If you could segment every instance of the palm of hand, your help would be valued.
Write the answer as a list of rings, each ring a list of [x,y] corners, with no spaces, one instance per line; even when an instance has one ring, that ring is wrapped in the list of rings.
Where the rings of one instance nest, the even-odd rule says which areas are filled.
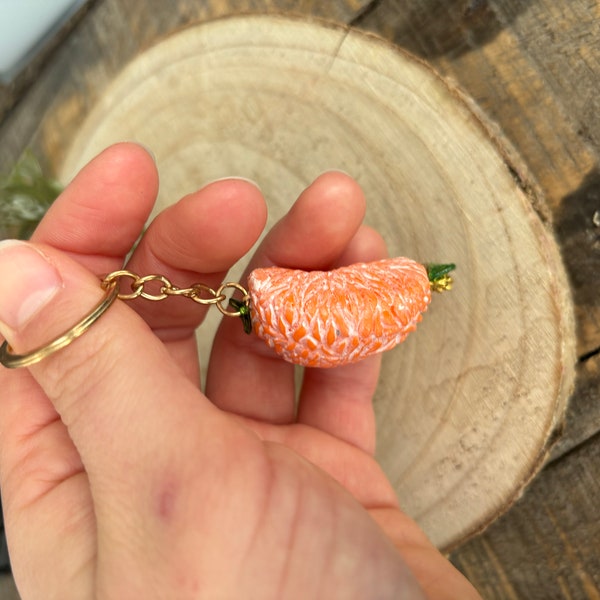
[[[137,303],[135,316],[129,307],[117,305],[79,342],[30,372],[0,373],[1,385],[9,391],[0,430],[0,472],[14,572],[24,597],[191,598],[308,598],[423,597],[410,569],[431,598],[477,598],[476,593],[399,510],[392,488],[374,460],[375,429],[371,401],[379,372],[379,357],[330,371],[308,370],[296,405],[293,368],[270,355],[260,342],[242,334],[238,323],[226,319],[215,340],[204,397],[200,390],[194,331],[204,316],[196,306]],[[122,145],[109,149],[82,171],[53,207],[32,238],[46,247],[64,279],[64,297],[76,290],[75,307],[98,293],[97,280],[80,266],[99,274],[118,269],[145,222],[156,196],[156,169],[140,148]],[[173,281],[219,284],[228,268],[250,248],[264,227],[265,207],[260,191],[245,181],[233,180],[214,183],[163,212],[153,221],[127,266],[138,273],[162,273]],[[357,185],[345,175],[330,173],[318,179],[265,239],[250,266],[280,265],[314,269],[381,257],[386,252],[380,236],[361,225],[365,202]],[[10,342],[30,347],[36,336],[47,339],[49,322],[64,328],[73,318],[58,306],[47,311],[50,321],[33,325]]]

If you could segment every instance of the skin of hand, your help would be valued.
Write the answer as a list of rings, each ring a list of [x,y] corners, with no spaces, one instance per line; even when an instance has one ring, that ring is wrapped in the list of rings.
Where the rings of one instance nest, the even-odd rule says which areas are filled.
[[[375,433],[372,399],[379,372],[379,356],[339,369],[306,371],[296,410],[293,367],[274,357],[262,342],[244,334],[237,319],[224,319],[213,347],[204,395],[201,390],[194,332],[207,310],[183,297],[159,302],[116,302],[86,334],[64,349],[27,369],[0,369],[0,480],[13,573],[23,599],[251,598],[256,599],[477,599],[477,592],[430,543],[414,522],[401,512],[394,491],[374,459]],[[120,269],[149,217],[158,189],[157,169],[148,152],[133,144],[117,144],[90,162],[56,200],[29,243],[3,244],[0,250],[0,331],[17,353],[42,345],[70,327],[104,296],[97,276]],[[217,287],[231,265],[248,252],[265,227],[266,207],[259,189],[245,180],[231,179],[211,183],[163,211],[152,221],[126,265],[139,274],[160,273],[179,285],[201,282]],[[377,233],[361,224],[366,204],[358,184],[340,172],[328,172],[311,184],[260,245],[248,268],[273,265],[308,269],[327,268],[385,256],[385,245]]]

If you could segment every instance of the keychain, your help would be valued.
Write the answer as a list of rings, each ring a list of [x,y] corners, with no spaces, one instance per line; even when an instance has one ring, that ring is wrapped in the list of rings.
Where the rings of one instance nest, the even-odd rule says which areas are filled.
[[[9,368],[28,366],[66,346],[84,333],[117,299],[130,300],[139,297],[154,301],[164,300],[170,296],[183,296],[203,305],[215,305],[224,316],[240,318],[247,334],[254,333],[286,361],[303,366],[329,368],[354,363],[376,353],[387,351],[403,341],[421,319],[431,300],[431,291],[440,292],[451,289],[453,281],[449,273],[456,268],[454,264],[422,265],[408,258],[400,257],[365,263],[358,263],[329,271],[307,271],[274,267],[254,269],[249,276],[247,289],[238,283],[224,283],[216,290],[200,283],[184,288],[177,287],[162,275],[139,276],[127,270],[116,271],[103,278],[101,284],[106,293],[105,298],[81,321],[49,344],[22,355],[14,354],[6,341],[0,349],[0,363]],[[151,293],[146,286],[155,282],[161,285],[158,293]],[[121,292],[121,282],[130,278],[130,292]],[[242,296],[228,300],[225,292],[229,290]]]

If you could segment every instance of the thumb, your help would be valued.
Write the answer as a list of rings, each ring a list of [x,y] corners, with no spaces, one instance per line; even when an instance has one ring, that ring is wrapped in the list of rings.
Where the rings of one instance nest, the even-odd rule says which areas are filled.
[[[146,529],[149,507],[160,505],[161,489],[166,479],[172,481],[182,471],[191,477],[189,459],[206,475],[208,459],[218,468],[213,459],[215,446],[207,447],[225,425],[225,418],[189,380],[174,362],[163,345],[139,316],[118,299],[87,332],[71,344],[27,368],[59,413],[80,456],[88,477],[98,521],[99,536],[103,515],[109,522],[115,513],[122,513],[124,504],[128,507],[127,523],[117,524],[120,537]],[[0,244],[0,331],[15,353],[25,353],[54,339],[87,314],[105,295],[97,278],[73,260],[53,248],[18,242]],[[4,373],[7,378],[15,373]]]

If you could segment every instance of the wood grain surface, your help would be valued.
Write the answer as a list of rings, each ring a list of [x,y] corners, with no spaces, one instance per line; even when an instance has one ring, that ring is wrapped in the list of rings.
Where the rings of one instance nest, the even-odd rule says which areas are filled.
[[[599,438],[597,434],[600,421],[598,350],[600,346],[597,275],[600,252],[596,211],[600,210],[600,172],[597,167],[600,132],[597,89],[600,79],[599,2],[579,0],[554,3],[549,0],[384,0],[368,2],[203,2],[181,1],[166,4],[153,0],[96,0],[72,31],[42,64],[42,71],[30,75],[10,101],[0,105],[0,171],[5,172],[25,147],[32,147],[50,169],[58,169],[75,134],[108,85],[133,57],[178,28],[217,16],[253,11],[261,13],[287,11],[307,15],[318,15],[376,33],[422,57],[467,93],[480,110],[499,125],[498,132],[512,143],[532,176],[531,187],[542,191],[547,201],[547,216],[561,248],[571,284],[577,320],[577,345],[580,358],[575,388],[562,437],[551,456],[551,460],[512,509],[484,533],[454,551],[452,557],[487,598],[600,598],[600,581],[598,520]],[[57,125],[51,135],[43,125],[50,120]],[[0,90],[6,99],[11,90]]]

